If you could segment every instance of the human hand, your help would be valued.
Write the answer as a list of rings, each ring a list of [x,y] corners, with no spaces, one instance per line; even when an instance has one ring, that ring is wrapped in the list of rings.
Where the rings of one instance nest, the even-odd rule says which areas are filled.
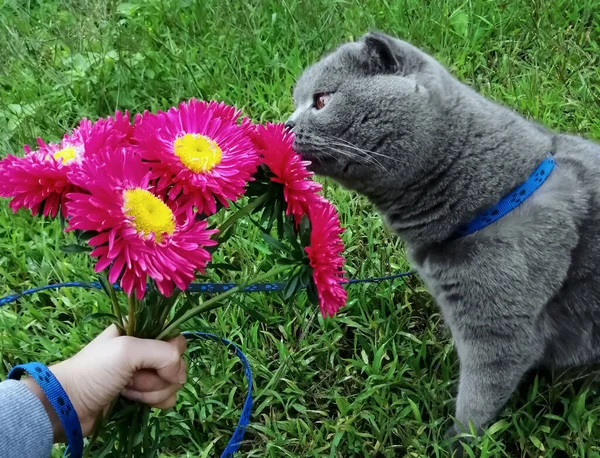
[[[186,339],[181,335],[168,342],[124,336],[119,336],[117,328],[113,325],[108,328],[73,357],[49,368],[61,384],[69,397],[78,415],[84,436],[89,435],[100,413],[107,410],[112,400],[120,394],[129,399],[148,404],[153,407],[164,409],[175,405],[177,392],[186,381],[186,364],[181,355],[186,351]],[[23,382],[40,398],[48,413],[53,426],[55,442],[64,441],[64,434],[59,420],[47,399],[34,380],[27,379]]]

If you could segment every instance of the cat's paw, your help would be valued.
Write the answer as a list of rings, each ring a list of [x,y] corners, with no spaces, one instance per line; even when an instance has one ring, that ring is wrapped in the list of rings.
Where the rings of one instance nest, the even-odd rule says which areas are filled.
[[[450,440],[456,437],[460,432],[457,426],[458,425],[452,425],[446,432],[445,436],[444,437],[445,440]]]
[[[465,429],[455,424],[454,423],[447,431],[445,435],[445,440],[449,442],[449,450],[452,457],[457,458],[462,458],[466,455],[464,449],[463,444],[468,445],[473,444],[474,437],[470,435],[465,434]]]

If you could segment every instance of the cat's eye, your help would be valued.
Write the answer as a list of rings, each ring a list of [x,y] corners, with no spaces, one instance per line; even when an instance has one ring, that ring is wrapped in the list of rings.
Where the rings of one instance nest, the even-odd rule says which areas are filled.
[[[313,105],[316,110],[320,110],[325,107],[329,100],[330,96],[330,94],[324,93],[318,93],[314,95],[314,100]]]

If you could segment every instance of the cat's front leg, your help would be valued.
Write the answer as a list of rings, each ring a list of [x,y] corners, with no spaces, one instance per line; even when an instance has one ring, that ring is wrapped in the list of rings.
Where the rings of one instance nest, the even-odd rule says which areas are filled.
[[[467,333],[468,338],[463,337],[457,341],[460,363],[460,376],[455,418],[457,422],[448,432],[448,437],[463,432],[469,432],[469,424],[473,423],[479,435],[485,426],[492,422],[515,390],[526,371],[534,365],[540,356],[540,348],[532,338],[532,334],[521,329],[515,333],[515,327],[504,327],[497,322],[484,325],[491,327],[485,332]],[[478,327],[477,331],[484,331]]]

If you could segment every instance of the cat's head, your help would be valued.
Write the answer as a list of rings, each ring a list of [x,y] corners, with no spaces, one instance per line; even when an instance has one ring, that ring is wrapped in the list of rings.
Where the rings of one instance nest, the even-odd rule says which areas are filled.
[[[435,133],[439,126],[436,120],[439,110],[439,94],[447,73],[436,61],[407,43],[381,33],[371,32],[352,43],[346,43],[304,71],[294,90],[295,111],[286,123],[296,135],[294,147],[303,157],[312,162],[312,169],[318,174],[332,177],[348,187],[367,194],[405,181],[426,167],[435,148]]]

